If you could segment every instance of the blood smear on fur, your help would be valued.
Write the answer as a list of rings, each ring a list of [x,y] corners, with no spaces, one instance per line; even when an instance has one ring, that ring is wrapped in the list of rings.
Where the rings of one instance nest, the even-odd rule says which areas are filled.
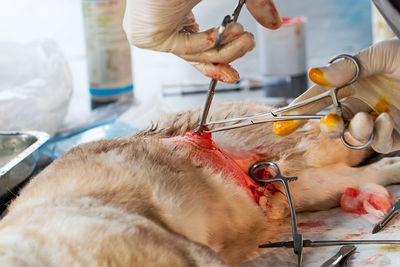
[[[378,217],[382,217],[386,215],[392,208],[395,202],[395,198],[387,189],[382,186],[375,184],[366,184],[358,189],[354,188],[347,188],[345,192],[341,198],[341,207],[343,211],[348,212],[360,214],[372,214]]]

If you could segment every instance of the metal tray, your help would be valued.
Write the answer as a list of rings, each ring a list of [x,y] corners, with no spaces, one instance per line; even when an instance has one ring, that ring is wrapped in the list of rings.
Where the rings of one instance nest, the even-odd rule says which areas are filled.
[[[49,135],[47,133],[35,131],[28,131],[24,132],[0,132],[0,196],[4,195],[26,179],[34,170],[39,156],[38,149],[49,139]]]

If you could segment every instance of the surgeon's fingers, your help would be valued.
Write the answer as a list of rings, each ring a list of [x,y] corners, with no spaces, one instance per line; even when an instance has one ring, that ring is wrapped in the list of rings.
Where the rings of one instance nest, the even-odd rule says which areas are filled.
[[[330,96],[328,96],[321,99],[302,106],[288,112],[285,112],[285,115],[315,114],[324,109],[332,104],[332,100]],[[274,131],[277,135],[284,136],[288,135],[292,133],[302,126],[308,121],[304,120],[293,120],[291,121],[282,121],[274,123]],[[337,135],[341,128],[344,128],[341,124],[342,122],[331,116],[328,116],[322,121],[321,130],[329,136]],[[325,92],[329,89],[329,88],[317,85],[314,85],[304,93],[293,101],[290,105],[294,105],[299,102],[308,99]],[[350,86],[339,90],[337,95],[339,99],[347,97],[351,95],[353,91],[352,87]],[[334,125],[336,127],[330,127]]]
[[[285,115],[289,115],[314,114],[322,110],[332,104],[331,98],[326,97],[321,99],[318,101],[302,106],[290,111],[284,113]],[[304,125],[308,120],[290,120],[288,121],[279,121],[274,123],[273,128],[276,135],[282,136],[286,136],[292,133]],[[314,85],[304,93],[293,101],[290,105],[294,105],[299,102],[307,99],[327,91],[327,88],[318,85]]]
[[[360,65],[360,77],[368,77],[375,74],[385,73],[389,73],[394,71],[396,64],[393,63],[400,57],[396,53],[397,49],[390,49],[391,46],[396,47],[398,40],[388,40],[369,47],[359,52],[355,57],[358,61]],[[312,68],[309,72],[309,76],[312,81],[320,85],[333,87],[342,86],[353,78],[356,73],[356,66],[350,59],[342,59],[326,66],[317,68]]]
[[[398,62],[400,58],[400,54],[398,52],[399,39],[394,38],[392,39],[383,41],[367,48],[359,52],[356,56],[359,60],[361,65],[361,77],[367,77],[372,75],[385,73],[388,74],[395,72],[398,67]]]
[[[365,142],[368,141],[373,133],[374,126],[374,122],[371,115],[366,112],[358,112],[351,120],[348,128],[350,133],[353,138],[361,142]]]
[[[323,67],[315,68],[310,69],[309,74],[310,79],[317,84],[324,86],[336,87],[341,86],[352,80],[356,73],[356,66],[351,60],[347,59],[342,59],[338,61]]]
[[[156,50],[173,53],[177,55],[190,54],[195,54],[203,52],[209,49],[214,47],[219,33],[219,27],[213,28],[203,32],[185,32],[186,27],[181,31],[171,36],[164,42],[159,46],[155,48]],[[226,27],[222,40],[222,44],[228,43],[238,38],[243,34],[244,30],[242,25],[238,23],[229,23]]]
[[[346,100],[341,103],[342,117],[348,119],[352,119],[349,125],[350,132],[354,138],[361,142],[367,141],[372,133],[374,123],[372,117],[369,113],[371,110],[369,106],[360,100],[352,97],[344,99]],[[321,132],[328,136],[332,138],[336,138],[340,137],[343,133],[344,129],[344,122],[342,118],[335,114],[336,110],[335,108],[332,108],[329,114],[323,117],[320,122],[320,126]]]
[[[282,20],[280,15],[273,1],[271,0],[247,0],[246,3],[247,8],[249,11],[258,22],[263,26],[270,29],[276,29],[280,27],[282,23]]]
[[[337,138],[341,136],[343,134],[344,130],[344,122],[342,118],[336,114],[334,113],[329,113],[320,119],[320,128],[321,132],[331,138]]]
[[[219,81],[227,83],[236,83],[240,78],[239,73],[232,67],[228,64],[218,64],[206,63],[190,62],[193,66],[206,76]]]
[[[252,34],[245,32],[240,37],[225,45],[219,50],[215,49],[210,49],[202,53],[186,55],[187,54],[179,55],[179,56],[186,60],[190,62],[192,61],[208,63],[210,62],[215,63],[227,64],[243,56],[248,52],[252,50],[255,46],[254,36]]]
[[[390,115],[387,113],[381,113],[377,118],[375,122],[375,139],[372,145],[372,148],[376,151],[380,153],[387,153],[391,152],[394,144],[393,143],[393,136],[392,136],[394,128],[394,122]]]

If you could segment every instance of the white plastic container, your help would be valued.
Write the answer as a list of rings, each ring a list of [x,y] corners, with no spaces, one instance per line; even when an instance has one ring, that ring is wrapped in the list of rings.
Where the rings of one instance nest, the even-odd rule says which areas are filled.
[[[258,40],[257,45],[259,49],[260,57],[260,68],[265,88],[265,95],[268,97],[274,97],[293,98],[303,93],[308,86],[306,54],[306,18],[301,16],[293,16],[289,17],[282,17],[283,21],[282,26],[276,30],[270,30],[258,25]]]
[[[82,0],[86,40],[87,61],[91,100],[95,103],[103,103],[133,97],[133,81],[132,74],[130,45],[123,30],[122,23],[123,17],[125,10],[125,0]]]
[[[258,25],[258,46],[260,50],[261,60],[261,71],[263,75],[270,76],[276,76],[280,77],[285,76],[295,76],[303,74],[307,72],[306,61],[306,31],[305,27],[306,23],[306,18],[301,16],[295,16],[291,17],[283,17],[283,23],[280,29],[274,30],[270,30]]]

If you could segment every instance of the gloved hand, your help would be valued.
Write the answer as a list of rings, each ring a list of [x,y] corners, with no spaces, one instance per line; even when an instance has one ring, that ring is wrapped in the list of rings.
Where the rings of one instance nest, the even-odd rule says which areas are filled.
[[[343,110],[343,114],[345,118],[352,118],[349,128],[351,136],[362,143],[369,139],[374,129],[375,135],[375,139],[371,148],[380,153],[387,153],[393,151],[400,150],[400,39],[391,39],[393,40],[384,41],[359,52],[356,56],[361,65],[361,74],[359,79],[351,85],[339,90],[338,97],[341,98],[347,97],[342,104]],[[321,68],[312,68],[309,72],[310,79],[314,82],[319,84],[312,87],[293,102],[301,101],[326,91],[328,87],[338,87],[348,82],[354,77],[356,69],[353,63],[348,60],[342,60]],[[337,136],[340,131],[341,126],[334,121],[329,125],[321,125],[321,130],[329,135]],[[308,106],[306,111],[304,109],[300,112],[315,113],[327,107],[332,101],[326,100]],[[303,122],[297,121],[293,121],[288,124],[291,129],[287,130],[288,134],[301,126]],[[279,129],[279,123],[274,127]]]
[[[127,0],[126,10],[123,25],[129,42],[137,47],[172,53],[191,63],[195,67],[206,76],[228,83],[234,83],[238,81],[239,75],[236,70],[231,67],[229,63],[242,56],[254,48],[255,44],[253,35],[244,31],[242,26],[237,23],[230,23],[226,29],[222,42],[223,46],[219,51],[213,48],[218,34],[218,27],[203,32],[199,32],[199,27],[191,10],[202,0]],[[259,23],[268,28],[275,29],[279,27],[282,22],[279,14],[272,0],[247,0],[246,5],[249,11]]]

